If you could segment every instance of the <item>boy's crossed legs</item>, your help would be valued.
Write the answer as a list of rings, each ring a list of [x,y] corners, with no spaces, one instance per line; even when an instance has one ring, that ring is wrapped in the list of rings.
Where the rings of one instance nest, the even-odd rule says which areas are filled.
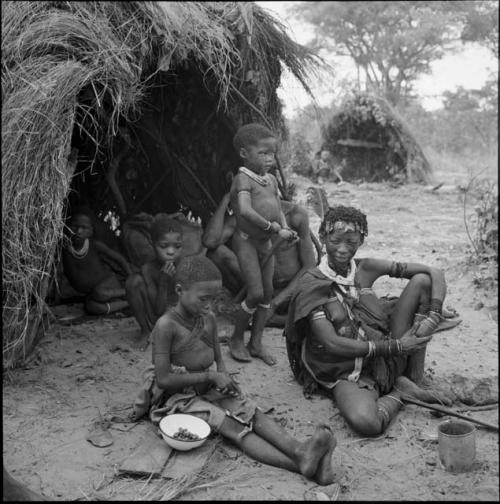
[[[273,365],[277,363],[275,359],[262,344],[262,337],[273,292],[274,256],[269,257],[263,265],[264,260],[272,246],[270,240],[261,241],[251,240],[237,230],[233,236],[233,248],[238,258],[242,278],[247,291],[246,299],[242,302],[241,307],[236,314],[235,327],[229,344],[231,355],[237,360],[247,362],[251,361],[251,357],[261,358],[266,364]],[[246,348],[244,344],[244,333],[249,321],[252,317],[251,337]]]

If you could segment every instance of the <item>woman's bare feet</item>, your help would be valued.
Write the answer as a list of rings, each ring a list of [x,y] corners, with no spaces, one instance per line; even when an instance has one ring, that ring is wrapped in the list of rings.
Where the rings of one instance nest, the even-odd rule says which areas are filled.
[[[262,345],[258,348],[252,347],[249,342],[247,346],[247,350],[252,357],[260,358],[262,360],[267,364],[271,366],[276,364],[276,359],[268,352],[266,348]]]
[[[244,341],[238,338],[236,340],[233,336],[229,341],[229,347],[231,355],[235,360],[245,362],[251,362],[251,358],[250,354],[244,344]]]
[[[446,405],[450,405],[454,402],[447,393],[431,389],[423,389],[421,388],[408,378],[404,376],[399,376],[396,380],[394,388],[402,394],[425,402],[442,404]]]
[[[459,314],[458,313],[455,309],[449,306],[445,307],[447,308],[442,308],[442,316],[445,318],[451,318],[458,317]]]
[[[312,478],[316,472],[320,461],[330,447],[330,439],[332,435],[327,425],[321,425],[316,428],[314,433],[310,439],[300,444],[296,451],[296,461],[299,467],[300,473],[308,478]]]
[[[334,482],[336,474],[335,469],[332,463],[333,454],[337,444],[336,438],[331,434],[329,442],[328,449],[322,458],[320,459],[317,470],[315,474],[315,479],[317,483],[324,486],[329,485]]]
[[[132,347],[141,351],[145,351],[148,346],[150,337],[150,333],[148,332],[141,332],[139,336],[136,340],[133,341],[132,346]]]

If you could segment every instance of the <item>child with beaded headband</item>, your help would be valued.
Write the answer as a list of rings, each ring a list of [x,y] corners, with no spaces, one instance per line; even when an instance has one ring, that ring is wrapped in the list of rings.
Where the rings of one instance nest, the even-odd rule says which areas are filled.
[[[400,408],[402,394],[411,395],[428,402],[447,401],[447,396],[418,387],[423,378],[425,350],[433,332],[453,328],[460,320],[446,320],[441,311],[446,289],[444,273],[436,268],[416,263],[404,263],[372,258],[355,259],[354,256],[368,234],[366,215],[353,207],[337,206],[329,209],[320,227],[319,234],[327,252],[318,266],[304,274],[290,307],[286,333],[290,362],[295,375],[305,381],[330,390],[341,413],[353,429],[364,435],[377,435],[385,430]],[[388,299],[378,298],[372,288],[375,281],[385,275],[409,279],[399,298]]]
[[[230,342],[230,354],[237,360],[246,362],[251,361],[251,356],[259,358],[269,365],[273,365],[277,362],[262,343],[262,337],[273,292],[274,257],[269,257],[271,246],[271,235],[276,234],[283,239],[293,241],[297,240],[297,234],[288,228],[280,203],[277,182],[274,176],[268,172],[275,162],[277,143],[275,136],[268,128],[258,124],[247,124],[239,129],[234,138],[233,144],[243,163],[232,182],[230,193],[231,206],[236,218],[236,229],[232,237],[232,248],[237,257],[243,282],[246,289],[246,297],[236,315],[235,327]],[[250,340],[246,348],[244,344],[244,332],[251,318],[253,317]]]

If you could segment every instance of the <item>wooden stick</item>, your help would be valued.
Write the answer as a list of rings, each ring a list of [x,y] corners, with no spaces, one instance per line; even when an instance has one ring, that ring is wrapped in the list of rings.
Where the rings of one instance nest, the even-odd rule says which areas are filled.
[[[458,412],[475,411],[485,411],[497,409],[499,408],[498,402],[495,402],[497,403],[484,405],[476,406],[461,407],[461,408],[457,410]]]
[[[282,180],[282,183],[280,189],[282,193],[283,197],[286,201],[290,201],[291,199],[290,195],[287,194],[287,185],[285,177],[282,169],[281,164],[277,155],[275,155],[275,161]]]
[[[448,408],[441,406],[437,405],[433,405],[411,398],[407,396],[402,396],[401,399],[406,402],[412,404],[443,413],[452,416],[463,419],[482,426],[488,428],[497,432],[499,431],[499,427],[470,417],[465,415],[460,414]]]
[[[282,179],[283,183],[282,185],[278,185],[285,201],[291,201],[291,197],[287,193],[287,186],[286,182],[279,158],[275,154],[275,159],[277,167]],[[317,238],[310,228],[310,236],[313,243],[316,249],[318,257],[317,264],[319,264],[321,260],[322,251],[322,247]]]

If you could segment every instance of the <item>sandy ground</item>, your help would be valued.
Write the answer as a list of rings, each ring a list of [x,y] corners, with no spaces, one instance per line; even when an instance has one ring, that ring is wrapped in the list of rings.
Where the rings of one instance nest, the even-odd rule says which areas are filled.
[[[56,500],[146,500],[172,496],[182,500],[209,499],[301,500],[305,498],[351,500],[499,500],[499,466],[498,433],[480,429],[476,431],[477,457],[473,471],[459,475],[450,474],[440,467],[436,442],[425,438],[425,432],[434,432],[441,421],[428,410],[410,404],[405,407],[384,435],[375,439],[360,438],[348,428],[330,399],[319,396],[307,401],[290,371],[281,329],[267,329],[265,339],[277,357],[279,363],[273,369],[258,361],[248,364],[237,363],[229,357],[227,344],[222,347],[229,371],[239,371],[238,378],[258,402],[275,408],[269,413],[299,439],[309,436],[317,422],[326,422],[332,426],[338,440],[336,459],[339,470],[336,484],[323,489],[299,475],[256,463],[220,439],[211,440],[217,446],[202,476],[190,484],[165,480],[143,480],[117,476],[117,468],[137,443],[141,429],[139,425],[126,432],[124,424],[112,424],[110,430],[114,443],[107,448],[97,448],[85,440],[89,425],[100,414],[126,412],[141,382],[141,373],[151,359],[150,352],[142,353],[131,348],[130,343],[139,329],[133,317],[89,319],[73,325],[61,321],[53,325],[24,366],[4,375],[3,402],[3,445],[4,461],[14,477],[27,484],[30,488]],[[445,378],[453,373],[474,377],[498,378],[497,291],[474,288],[474,269],[465,263],[467,240],[463,224],[463,207],[455,180],[448,178],[449,187],[435,192],[413,185],[395,188],[385,184],[326,185],[330,202],[358,206],[368,214],[369,236],[359,255],[423,262],[442,267],[446,272],[448,284],[448,304],[459,311],[464,323],[452,330],[436,334],[428,348],[426,371],[429,376]],[[378,294],[399,293],[404,285],[402,280],[378,281],[375,286]],[[498,409],[472,413],[476,418],[498,425]],[[307,180],[296,177],[300,200],[304,200]],[[81,306],[56,309],[57,317],[77,312]],[[320,221],[311,211],[311,227],[316,232]],[[221,324],[220,337],[227,336],[231,327]]]

